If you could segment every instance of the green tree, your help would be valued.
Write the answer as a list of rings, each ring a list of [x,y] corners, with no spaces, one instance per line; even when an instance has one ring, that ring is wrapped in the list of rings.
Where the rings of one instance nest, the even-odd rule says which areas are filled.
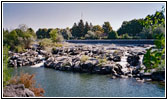
[[[109,22],[104,22],[103,27],[104,33],[108,33],[107,34],[112,31],[112,28]]]
[[[143,62],[146,67],[146,71],[153,68],[157,68],[162,69],[164,70],[165,66],[165,37],[164,33],[160,34],[156,34],[155,37],[156,37],[155,42],[155,49],[152,50],[152,48],[148,49],[147,48],[147,52],[144,56],[144,58]],[[166,26],[164,25],[165,23],[165,17],[163,17],[164,14],[163,15],[164,9],[163,9],[159,12],[157,11],[154,15],[153,14],[151,19],[149,16],[149,14],[146,18],[146,21],[145,19],[143,24],[148,28],[151,27],[152,31],[158,26]],[[158,16],[162,16],[162,17],[158,17]]]
[[[73,37],[76,37],[74,38],[79,37],[79,36],[78,32],[79,34],[79,29],[76,23],[74,23],[73,27],[71,29],[72,33],[71,31]]]
[[[143,21],[143,19],[134,19],[130,21],[124,21],[121,26],[117,31],[118,35],[122,35],[126,33],[128,33],[129,36],[138,36],[141,31],[142,31],[143,27],[144,27],[142,23]]]
[[[99,31],[103,33],[104,31],[100,25],[95,25],[94,27],[93,25],[92,31],[97,32],[95,31]]]
[[[89,22],[86,22],[84,30],[84,34],[88,34],[87,33],[90,29],[90,27],[88,23]]]
[[[52,41],[55,42],[62,42],[63,40],[63,39],[62,35],[58,34],[57,29],[53,29],[53,30],[49,32],[51,33],[49,33]]]
[[[79,35],[77,36],[82,37],[85,35],[84,30],[85,27],[84,26],[83,20],[80,20],[79,24],[78,22],[79,34],[78,32]]]
[[[117,39],[118,37],[118,36],[117,32],[112,30],[108,35],[108,39]]]

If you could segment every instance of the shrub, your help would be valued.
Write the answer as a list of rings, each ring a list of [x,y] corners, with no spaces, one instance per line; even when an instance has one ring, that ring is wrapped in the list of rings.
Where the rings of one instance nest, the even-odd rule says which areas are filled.
[[[126,33],[127,34],[123,34],[122,37],[124,39],[131,39],[131,37]]]
[[[35,96],[43,96],[44,92],[45,92],[43,88],[40,88],[40,85],[39,88],[36,88],[35,84],[36,86],[36,81],[34,79],[35,75],[34,74],[30,75],[28,73],[22,74],[24,73],[20,73],[20,76],[15,76],[12,78],[11,79],[9,82],[11,84],[16,84],[14,85],[20,84],[24,84],[25,88],[27,88],[34,92]]]
[[[50,33],[49,33],[52,41],[55,42],[62,42],[64,39],[62,35],[58,34],[57,29],[53,29],[55,30],[50,31]]]
[[[91,31],[88,31],[86,35],[85,36],[86,39],[95,39],[96,37],[95,33]]]
[[[118,37],[118,36],[117,32],[112,30],[108,35],[108,39],[117,39]]]
[[[101,66],[102,66],[102,65],[107,63],[107,59],[103,58],[105,59],[100,59],[102,58],[98,59],[98,65]]]
[[[88,56],[84,55],[82,55],[81,59],[80,59],[82,63],[86,62],[89,58]]]
[[[51,39],[45,39],[47,38],[40,40],[39,45],[44,48],[52,45],[53,44]]]
[[[15,50],[14,51],[18,53],[24,52],[25,48],[24,50],[23,46],[19,45],[17,46],[15,46]]]

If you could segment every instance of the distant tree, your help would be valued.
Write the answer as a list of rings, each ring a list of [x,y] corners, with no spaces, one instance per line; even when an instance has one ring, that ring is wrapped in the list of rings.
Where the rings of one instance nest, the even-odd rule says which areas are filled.
[[[118,37],[118,36],[117,32],[112,30],[108,35],[108,39],[117,39]]]
[[[53,29],[53,30],[49,32],[51,33],[49,33],[52,41],[55,42],[62,42],[63,40],[63,36],[59,34],[58,35],[57,29]]]
[[[20,29],[24,32],[27,31],[28,27],[26,24],[21,24],[17,27]]]
[[[67,40],[71,38],[72,36],[71,32],[70,32],[69,28],[65,28],[67,29],[63,29],[62,28],[61,33],[65,40],[66,38]]]
[[[112,28],[109,22],[104,22],[103,27],[104,33],[108,33],[107,34],[112,31]]]
[[[75,37],[75,38],[79,36],[78,33],[79,35],[79,29],[76,23],[74,23],[73,27],[71,29],[72,36]]]
[[[49,38],[50,38],[49,32],[53,29],[52,28],[48,29],[46,28],[42,28],[44,29],[39,28],[36,32],[36,35],[38,39]]]
[[[84,25],[83,20],[80,20],[79,24],[78,22],[79,34],[78,32],[79,36],[79,37],[83,37],[85,35],[84,32]]]
[[[143,19],[140,19],[136,20],[138,19],[134,19],[130,21],[124,21],[121,26],[118,30],[118,32],[117,30],[118,35],[122,35],[123,34],[128,33],[129,36],[135,36],[139,35],[139,34],[142,30],[144,26],[142,23],[143,21]]]
[[[90,30],[94,29],[93,28],[93,26],[91,22],[90,24]]]
[[[89,22],[86,22],[84,30],[84,34],[88,34],[87,33],[90,29],[90,27],[88,23]]]
[[[101,31],[96,31],[95,34],[97,39],[101,39],[104,35]]]
[[[95,39],[96,37],[95,33],[91,31],[88,31],[86,35],[85,36],[86,39]]]
[[[99,31],[103,33],[104,31],[100,25],[95,25],[94,27],[93,25],[92,31],[97,32],[95,31]]]

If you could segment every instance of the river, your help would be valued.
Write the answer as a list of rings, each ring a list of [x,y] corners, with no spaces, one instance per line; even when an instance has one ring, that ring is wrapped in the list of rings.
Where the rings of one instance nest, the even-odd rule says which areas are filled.
[[[35,77],[37,84],[40,84],[41,87],[44,88],[45,92],[44,96],[47,97],[164,97],[165,95],[165,90],[164,86],[160,85],[157,83],[145,83],[137,82],[134,78],[124,79],[111,79],[109,75],[101,75],[82,73],[75,73],[71,72],[59,71],[47,68],[41,67],[37,67],[31,68],[33,67],[24,66],[26,67],[18,68],[15,70],[13,70],[13,74],[16,74],[22,72],[28,73],[37,75]]]

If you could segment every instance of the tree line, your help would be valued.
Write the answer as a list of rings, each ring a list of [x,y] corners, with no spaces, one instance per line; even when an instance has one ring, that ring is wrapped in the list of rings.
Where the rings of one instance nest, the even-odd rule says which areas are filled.
[[[48,28],[40,28],[35,32],[32,28],[28,28],[25,24],[19,25],[19,27],[9,32],[8,30],[3,30],[3,44],[5,45],[9,45],[11,50],[15,50],[16,52],[21,51],[26,48],[29,48],[30,45],[33,40],[38,39],[51,38],[53,42],[57,42],[65,40],[74,39],[155,39],[157,34],[165,33],[165,24],[161,24],[160,25],[161,21],[163,23],[163,20],[165,20],[165,16],[163,11],[162,10],[160,11],[156,11],[155,14],[149,15],[148,15],[144,18],[139,19],[135,19],[128,21],[124,21],[121,26],[117,31],[114,31],[109,21],[105,22],[104,23],[102,26],[98,25],[94,25],[91,23],[85,22],[85,24],[83,20],[81,20],[73,25],[72,28],[68,28],[68,27],[64,29],[56,28],[55,29],[51,28],[47,29]],[[148,23],[148,27],[144,26]],[[154,28],[152,27],[155,26]]]

